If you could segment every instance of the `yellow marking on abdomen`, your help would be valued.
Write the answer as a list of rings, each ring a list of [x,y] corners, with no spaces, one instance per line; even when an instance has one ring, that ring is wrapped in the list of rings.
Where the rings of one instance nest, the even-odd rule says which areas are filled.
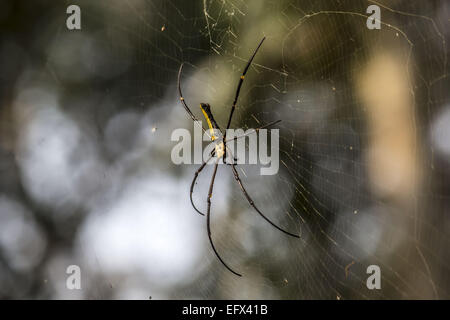
[[[208,126],[210,130],[211,140],[213,141],[217,138],[214,135],[214,129],[212,125],[211,121],[208,115],[202,107],[200,104],[200,107],[204,116],[206,119]]]

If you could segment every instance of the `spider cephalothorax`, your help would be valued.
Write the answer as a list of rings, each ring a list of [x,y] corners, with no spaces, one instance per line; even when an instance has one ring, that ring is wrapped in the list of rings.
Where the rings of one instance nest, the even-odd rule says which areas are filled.
[[[215,247],[211,237],[210,220],[211,202],[214,184],[220,158],[226,164],[227,152],[231,152],[227,146],[226,133],[230,127],[231,121],[245,76],[255,56],[265,39],[263,38],[250,58],[240,78],[237,88],[235,96],[229,116],[226,130],[222,131],[213,116],[209,103],[201,103],[200,108],[207,122],[210,133],[210,139],[216,142],[216,146],[211,155],[207,160],[203,162],[199,169],[195,173],[190,189],[190,198],[192,206],[199,214],[204,215],[200,210],[198,210],[193,202],[192,196],[196,180],[199,174],[213,157],[216,157],[213,173],[210,184],[207,199],[207,206],[206,219],[208,236],[213,250],[216,255],[223,265],[230,271],[236,275],[242,276],[227,265],[218,253]],[[232,156],[230,165],[235,179],[244,195],[249,203],[266,221],[279,230],[288,235],[299,238],[300,237],[282,229],[265,216],[256,206],[244,187],[237,171],[235,162]],[[183,64],[180,67],[178,75],[178,86],[180,101],[191,118],[194,122],[199,123],[197,119],[186,103],[181,90],[181,76]],[[271,126],[281,121],[277,120],[254,130],[256,131]],[[220,139],[216,134],[217,130],[222,136]],[[203,131],[207,130],[202,127]],[[235,137],[235,139],[240,137]]]

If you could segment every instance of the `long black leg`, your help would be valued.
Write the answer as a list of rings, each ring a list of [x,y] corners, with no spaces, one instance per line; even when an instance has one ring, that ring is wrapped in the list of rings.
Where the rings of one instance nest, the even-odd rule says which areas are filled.
[[[247,200],[252,207],[268,222],[274,227],[284,233],[293,237],[300,238],[298,235],[296,235],[284,230],[278,226],[269,219],[255,206],[254,202],[247,192],[243,185],[239,175],[235,167],[235,164],[232,164],[231,166],[235,179],[239,185],[241,190],[244,194]]]
[[[206,218],[207,216],[207,227],[208,237],[211,245],[214,252],[217,257],[221,262],[229,271],[238,276],[241,276],[241,274],[237,273],[226,264],[217,251],[215,247],[211,237],[210,218],[211,200],[215,178],[216,175],[219,162],[219,158],[218,158],[214,167],[214,170],[209,189],[207,201],[207,213]]]
[[[204,216],[204,214],[197,209],[193,201],[193,199],[192,197],[194,189],[195,183],[198,177],[199,173],[203,170],[206,165],[214,155],[214,153],[212,153],[210,157],[199,167],[199,169],[195,172],[193,181],[192,181],[190,189],[190,200],[193,207],[199,214]]]
[[[226,142],[234,141],[241,138],[245,137],[251,134],[256,132],[256,133],[260,130],[269,127],[278,123],[282,121],[280,120],[276,120],[260,127],[256,128],[252,131],[239,136],[234,137],[231,139],[226,140]]]
[[[181,76],[184,63],[183,65],[183,62],[180,66],[178,74],[177,85],[178,86],[179,98],[182,103],[182,104],[186,111],[194,122],[198,123],[200,122],[201,123],[195,116],[192,112],[190,108],[188,106],[182,94],[181,85]],[[203,132],[206,132],[202,125],[201,129],[202,127]]]
[[[254,129],[254,130],[239,136],[234,137],[230,139],[226,140],[226,142],[235,141],[238,139],[245,137],[253,133],[256,133],[260,130],[269,127],[278,123],[282,121],[280,120],[276,120],[260,127]],[[231,165],[231,163],[227,163],[225,157],[221,157],[223,158],[223,163],[228,164],[226,165]],[[229,147],[224,144],[225,150],[229,150]],[[234,157],[233,160],[235,164],[237,162],[237,158]],[[224,156],[226,153],[225,151]]]
[[[240,78],[237,88],[234,100],[232,106],[230,114],[228,120],[225,132],[224,133],[224,139],[222,140],[226,141],[226,132],[230,127],[232,118],[237,102],[243,82],[246,74],[255,56],[265,39],[265,37],[263,37],[259,44],[250,58]],[[225,156],[226,158],[226,154],[225,152]]]
[[[255,56],[265,39],[265,37],[263,37],[259,44],[250,58],[240,78],[240,80],[238,84],[234,100],[232,106],[226,129],[229,129],[234,111],[240,92],[245,76]]]

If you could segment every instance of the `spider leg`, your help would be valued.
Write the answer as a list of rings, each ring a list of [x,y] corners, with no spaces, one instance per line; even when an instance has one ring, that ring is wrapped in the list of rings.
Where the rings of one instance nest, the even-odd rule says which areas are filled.
[[[276,120],[260,127],[256,128],[251,131],[239,136],[236,136],[230,139],[227,139],[226,142],[234,141],[238,139],[240,139],[256,132],[256,133],[260,130],[269,127],[278,123],[282,121],[280,120]]]
[[[193,201],[192,195],[193,195],[194,188],[196,180],[197,180],[198,176],[202,170],[203,170],[206,165],[214,155],[215,154],[214,149],[210,157],[203,163],[195,173],[194,176],[193,180],[191,184],[190,191],[190,200],[193,207],[200,215],[204,216],[204,213],[203,213],[197,209]]]
[[[223,159],[223,163],[229,166],[231,166],[232,163],[229,163],[225,161],[227,160]],[[238,159],[235,157],[233,157],[234,164],[235,163],[237,163]]]
[[[226,142],[235,141],[238,139],[244,138],[245,137],[253,133],[258,133],[258,131],[274,125],[281,122],[281,120],[277,120],[268,123],[249,132],[242,134],[244,135],[237,136],[227,140],[225,140],[224,144],[225,146]],[[224,162],[227,166],[231,166],[231,163],[226,162],[225,155],[226,157],[226,150],[230,150],[230,147],[229,149],[227,145],[226,147],[223,159],[223,164]],[[233,157],[234,163],[237,163],[237,158],[235,157]]]
[[[207,132],[203,127],[201,124],[201,122],[197,119],[188,106],[182,94],[181,85],[181,76],[184,63],[183,62],[180,66],[178,74],[177,83],[179,95],[179,98],[182,103],[182,104],[186,111],[194,122],[195,123],[200,123],[200,125],[202,129],[203,132]]]
[[[246,74],[252,62],[258,51],[265,39],[265,37],[264,36],[255,50],[247,63],[241,76],[238,84],[234,100],[232,106],[230,114],[228,120],[225,132],[224,139],[222,140],[226,141],[226,132],[230,127],[232,118],[237,102],[243,82]],[[226,154],[225,152],[225,156],[226,158]]]
[[[278,226],[274,223],[268,218],[255,206],[254,202],[247,192],[243,185],[239,175],[235,167],[235,164],[232,164],[231,166],[234,176],[235,179],[239,185],[241,190],[244,194],[246,198],[249,203],[260,215],[262,217],[274,227],[279,230],[288,235],[293,237],[300,238],[298,235],[296,235],[284,230]]]
[[[242,275],[236,272],[227,265],[221,257],[217,251],[215,247],[211,237],[210,218],[211,200],[213,189],[215,178],[216,175],[219,162],[219,157],[215,163],[213,175],[211,181],[208,194],[207,203],[207,216],[206,214],[207,220],[207,227],[208,237],[213,250],[215,254],[220,261],[229,271],[238,276],[242,276]]]
[[[265,37],[263,37],[259,44],[250,58],[240,78],[240,80],[238,84],[234,100],[232,106],[226,129],[229,129],[231,122],[232,117],[235,109],[240,92],[245,76],[252,62],[258,51],[265,39]]]
[[[253,133],[255,133],[259,132],[259,130],[269,127],[278,123],[282,121],[281,120],[278,120],[271,122],[260,127],[256,128],[251,131],[239,136],[236,136],[232,138],[225,141],[224,143],[225,145],[225,142],[235,141],[238,139],[240,139],[249,135]],[[231,165],[231,163],[226,162],[226,160],[223,156],[223,162],[228,165]],[[233,157],[234,161],[234,163],[237,163],[237,158],[235,157]],[[225,148],[229,150],[228,146]]]

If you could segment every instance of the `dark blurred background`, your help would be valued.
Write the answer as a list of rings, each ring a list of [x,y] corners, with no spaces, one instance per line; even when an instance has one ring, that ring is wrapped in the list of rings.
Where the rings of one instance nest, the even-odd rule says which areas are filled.
[[[449,1],[384,1],[202,0],[21,1],[2,1],[0,7],[0,297],[4,299],[234,299],[450,299],[450,208],[450,114],[448,53],[450,8]],[[207,239],[205,220],[189,206],[189,187],[197,165],[175,165],[170,161],[172,131],[178,128],[193,130],[193,123],[179,103],[176,82],[178,67],[185,61],[182,83],[186,100],[200,119],[199,102],[210,102],[218,122],[225,125],[239,76],[253,49],[263,36],[267,38],[246,78],[232,127],[251,128],[280,118],[280,172],[273,176],[259,176],[259,165],[241,165],[240,174],[256,204],[282,227],[301,234],[301,239],[289,239],[270,226],[249,207],[226,166],[220,166],[213,197],[212,218],[213,237],[224,259],[244,276],[239,279],[225,269],[213,254]],[[200,175],[193,200],[204,210],[211,167]],[[382,278],[380,291],[366,288],[367,266],[380,265]],[[72,3],[81,7],[81,30],[66,29],[67,9]],[[381,30],[371,30],[366,27],[367,7],[374,4],[381,8]],[[68,290],[66,269],[72,264],[81,267],[81,290]]]

